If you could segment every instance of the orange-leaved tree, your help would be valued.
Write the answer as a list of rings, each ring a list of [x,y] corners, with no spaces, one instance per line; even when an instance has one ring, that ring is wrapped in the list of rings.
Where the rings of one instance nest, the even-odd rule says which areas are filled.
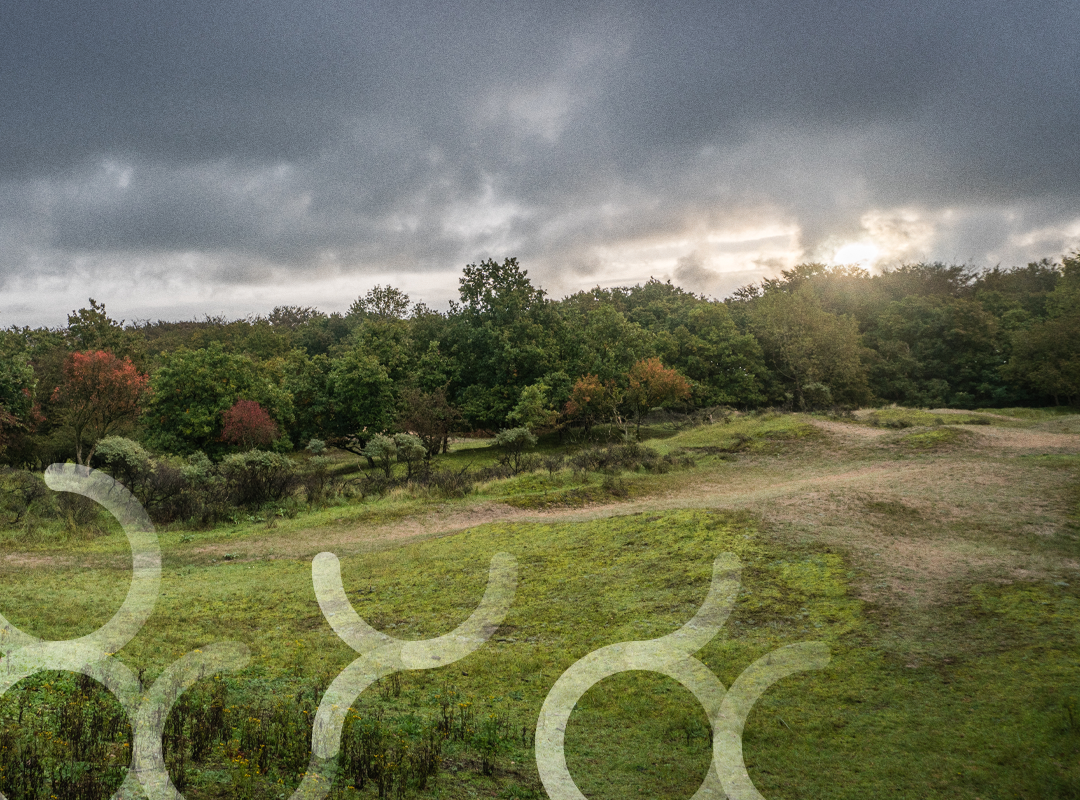
[[[579,419],[583,424],[587,435],[591,429],[592,425],[607,418],[612,418],[616,415],[618,406],[622,398],[621,392],[613,380],[601,381],[597,375],[588,374],[579,378],[573,386],[570,397],[565,406],[564,413],[572,419]]]
[[[63,424],[70,429],[74,439],[77,464],[88,464],[98,441],[139,416],[142,403],[149,393],[148,376],[140,372],[128,358],[120,359],[109,351],[73,352],[64,364],[62,381],[52,396],[58,406]]]
[[[691,388],[687,379],[673,369],[665,367],[658,358],[653,357],[636,362],[628,373],[628,387],[625,394],[626,401],[635,418],[637,431],[639,435],[642,417],[652,408],[665,405],[675,401],[690,398]]]

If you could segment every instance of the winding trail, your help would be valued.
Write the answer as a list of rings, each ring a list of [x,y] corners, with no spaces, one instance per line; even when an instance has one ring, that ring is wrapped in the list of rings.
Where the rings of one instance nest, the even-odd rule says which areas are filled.
[[[326,550],[343,557],[461,532],[488,523],[542,523],[582,521],[638,513],[695,508],[747,511],[763,521],[765,535],[841,548],[866,575],[861,591],[866,598],[905,597],[928,603],[940,599],[950,582],[976,574],[995,579],[1059,575],[1080,570],[1080,566],[1032,543],[1058,535],[1068,524],[1067,496],[1076,471],[1041,467],[1027,455],[1080,453],[1080,435],[1025,428],[955,425],[967,433],[959,445],[929,452],[916,452],[902,443],[909,432],[844,422],[810,419],[823,435],[810,442],[792,445],[779,454],[747,454],[669,476],[664,489],[643,498],[579,508],[523,510],[499,502],[470,500],[443,503],[395,521],[372,524],[347,519],[310,528],[273,530],[244,538],[187,544],[166,542],[167,562],[214,563],[229,553],[231,561],[274,559],[308,559]],[[71,559],[63,555],[9,551],[2,556],[2,572],[40,566],[72,567]],[[126,557],[94,557],[95,565],[128,569]]]

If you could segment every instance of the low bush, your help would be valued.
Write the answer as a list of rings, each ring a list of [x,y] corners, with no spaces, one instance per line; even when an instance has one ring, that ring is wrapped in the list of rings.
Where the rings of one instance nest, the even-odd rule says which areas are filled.
[[[0,469],[0,513],[4,514],[8,523],[14,525],[21,524],[35,506],[42,503],[49,496],[49,490],[40,476],[24,470],[15,470],[4,467]]]
[[[495,436],[494,445],[503,451],[499,458],[499,463],[509,468],[514,475],[524,472],[535,468],[534,461],[528,458],[525,451],[535,446],[538,438],[526,427],[517,427],[501,431]]]
[[[279,501],[290,495],[300,484],[300,476],[294,462],[283,454],[257,450],[229,455],[220,463],[220,471],[228,486],[230,498],[233,504],[243,506],[259,505],[271,501]]]
[[[338,493],[340,489],[340,479],[331,473],[329,468],[331,463],[331,459],[317,455],[307,461],[306,468],[300,475],[299,480],[305,491],[305,497],[309,506],[324,502],[328,498]]]

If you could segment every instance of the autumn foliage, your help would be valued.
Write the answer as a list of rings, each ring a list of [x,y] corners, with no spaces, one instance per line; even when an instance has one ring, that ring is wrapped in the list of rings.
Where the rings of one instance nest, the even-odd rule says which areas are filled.
[[[606,418],[612,418],[616,415],[618,406],[621,400],[621,392],[613,380],[601,381],[598,376],[590,374],[583,376],[576,381],[564,409],[567,417],[581,421],[587,433],[594,424]]]
[[[138,370],[129,358],[120,359],[109,351],[73,352],[63,366],[63,380],[54,392],[53,399],[58,406],[61,419],[73,435],[78,463],[85,464],[89,462],[97,442],[123,425],[135,421],[141,413],[142,403],[149,394],[149,377]]]
[[[239,446],[246,450],[268,446],[280,437],[278,427],[267,411],[257,402],[249,400],[238,400],[231,408],[224,412],[223,419],[222,441]]]
[[[676,401],[690,399],[691,389],[689,382],[675,370],[664,366],[658,358],[652,357],[635,363],[628,374],[628,387],[626,391],[626,400],[634,414],[639,430],[642,416],[652,408],[665,405]]]

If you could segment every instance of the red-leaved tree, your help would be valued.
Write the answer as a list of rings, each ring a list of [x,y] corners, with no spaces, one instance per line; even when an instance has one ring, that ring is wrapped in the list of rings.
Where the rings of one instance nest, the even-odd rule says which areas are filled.
[[[267,411],[257,402],[249,400],[238,400],[231,408],[224,412],[223,419],[222,441],[242,447],[246,450],[271,445],[279,436],[278,427]]]
[[[148,376],[140,372],[128,358],[120,359],[108,351],[73,352],[64,364],[62,381],[53,394],[63,424],[71,430],[75,443],[77,464],[88,464],[98,441],[139,416],[142,402],[149,394]]]
[[[665,367],[657,357],[642,360],[633,365],[628,375],[629,385],[625,394],[626,400],[635,417],[638,434],[640,431],[641,419],[650,409],[670,403],[677,400],[690,398],[691,388],[689,382],[675,370]]]

